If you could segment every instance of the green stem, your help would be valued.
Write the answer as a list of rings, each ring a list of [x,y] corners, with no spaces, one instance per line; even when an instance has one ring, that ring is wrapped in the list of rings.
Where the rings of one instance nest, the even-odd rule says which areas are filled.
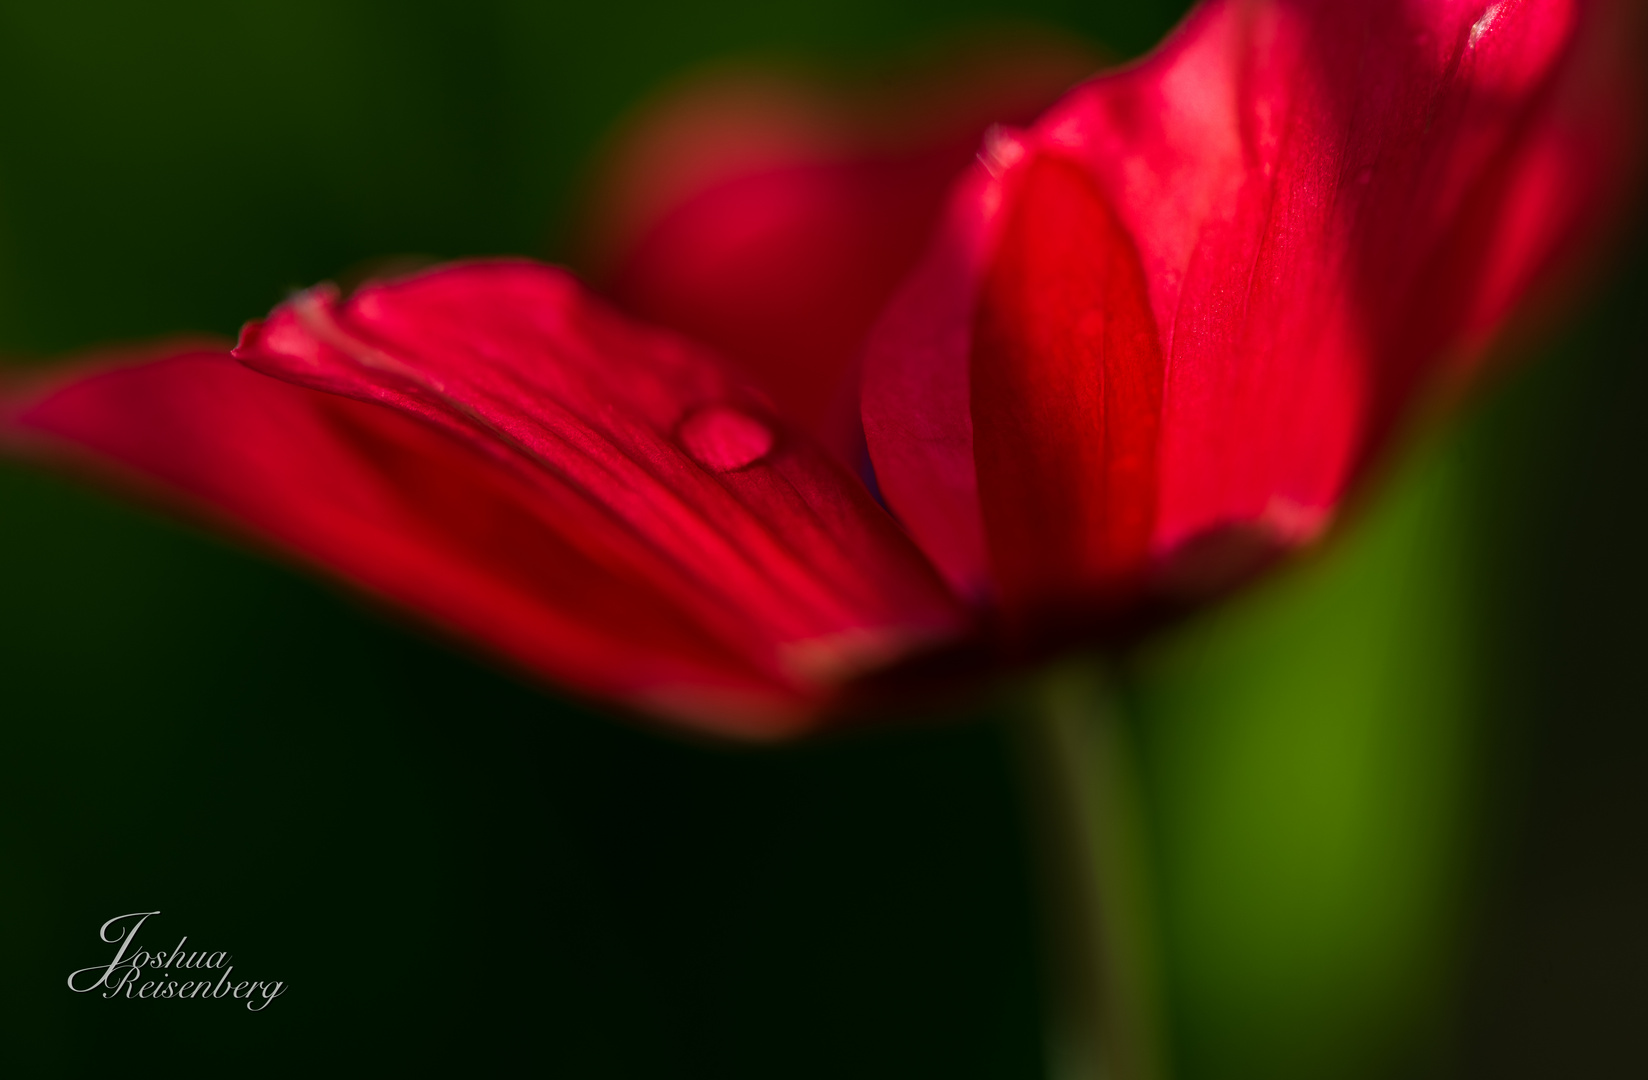
[[[1028,688],[1015,724],[1034,853],[1039,870],[1048,1004],[1046,1012],[1049,1076],[1054,1080],[1166,1080],[1167,1069],[1162,1047],[1141,815],[1126,737],[1111,684],[1097,661],[1077,661],[1054,666]]]

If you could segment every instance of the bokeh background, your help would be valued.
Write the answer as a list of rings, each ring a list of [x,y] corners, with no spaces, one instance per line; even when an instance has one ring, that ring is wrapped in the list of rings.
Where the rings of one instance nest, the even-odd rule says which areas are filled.
[[[863,734],[761,752],[710,747],[624,726],[503,673],[315,578],[63,479],[0,464],[0,919],[8,938],[0,991],[0,1071],[13,1076],[335,1072],[580,1077],[1040,1077],[1038,960],[1023,827],[1003,728],[986,710],[946,728]],[[1642,708],[1648,561],[1644,248],[1633,225],[1570,319],[1452,426],[1422,433],[1319,556],[1131,656],[1119,670],[1143,787],[1177,1077],[1641,1077],[1648,1069],[1640,1022],[1648,1013],[1648,710]],[[380,0],[149,3],[0,1],[0,354],[20,364],[183,329],[227,335],[298,287],[395,253],[567,255],[581,171],[608,129],[645,94],[699,63],[753,52],[854,69],[970,27],[1022,19],[1067,30],[1125,57],[1146,50],[1183,12],[1173,0],[1006,3],[866,0],[446,4]],[[157,909],[144,938],[228,950],[248,978],[283,978],[292,989],[260,1015],[225,1002],[111,1002],[67,992],[65,975],[107,956],[95,930],[112,914]]]

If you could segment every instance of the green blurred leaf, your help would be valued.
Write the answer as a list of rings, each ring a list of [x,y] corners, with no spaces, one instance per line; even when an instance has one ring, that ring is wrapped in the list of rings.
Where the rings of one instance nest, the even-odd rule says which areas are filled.
[[[1170,954],[1169,967],[1187,1074],[1201,1078],[1379,1076],[1445,1020],[1467,817],[1476,681],[1464,470],[1457,438],[1414,453],[1373,506],[1313,559],[1155,645],[1139,664],[1139,719],[1159,845]]]

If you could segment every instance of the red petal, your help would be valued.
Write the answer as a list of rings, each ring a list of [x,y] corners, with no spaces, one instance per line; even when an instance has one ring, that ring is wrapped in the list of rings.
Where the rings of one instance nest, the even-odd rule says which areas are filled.
[[[969,359],[975,302],[1000,223],[1001,185],[987,170],[971,168],[959,181],[933,245],[882,317],[866,346],[863,376],[862,413],[864,430],[881,493],[956,593],[982,603],[993,594],[973,450],[974,427]]]
[[[1506,148],[1491,175],[1469,201],[1443,251],[1431,268],[1422,296],[1429,297],[1432,310],[1416,321],[1421,328],[1439,323],[1450,329],[1463,325],[1467,361],[1473,360],[1522,297],[1572,265],[1574,257],[1599,238],[1603,226],[1618,211],[1640,171],[1644,124],[1640,8],[1630,3],[1601,0],[1580,7],[1580,24],[1561,68],[1518,140]]]
[[[783,411],[851,460],[858,452],[856,388],[850,375],[866,332],[931,233],[946,187],[972,157],[981,133],[992,121],[1026,121],[1095,65],[1091,58],[1061,41],[1010,38],[861,100],[784,73],[721,74],[671,92],[635,123],[606,171],[596,245],[615,297],[645,318],[687,332],[736,360]]]
[[[731,733],[768,736],[792,730],[843,680],[959,627],[957,610],[921,559],[848,473],[773,419],[711,360],[672,338],[636,328],[601,308],[562,274],[527,263],[465,265],[363,290],[344,305],[322,291],[300,295],[246,334],[240,355],[286,382],[254,374],[221,355],[195,354],[86,377],[32,403],[17,421],[120,463],[341,575],[477,639],[561,683]]]
[[[1148,562],[1155,506],[1157,431],[1161,405],[1162,359],[1138,255],[1093,183],[1078,165],[1047,155],[1026,168],[979,299],[971,364],[975,460],[992,565],[1002,604],[1015,614],[1032,608],[1044,621],[1051,613],[1114,605],[1117,583],[1137,582]]]
[[[1002,136],[953,196],[946,233],[875,332],[863,412],[880,481],[891,505],[956,585],[979,587],[984,531],[1006,601],[1110,580],[1120,586],[1134,563],[1098,556],[1100,536],[1132,535],[1149,498],[1111,506],[1112,489],[1091,480],[1115,441],[1143,446],[1142,426],[1118,437],[1104,409],[1085,414],[1067,379],[1020,372],[1016,395],[982,395],[980,369],[1044,364],[1058,349],[1022,348],[1008,364],[996,344],[972,336],[1006,310],[990,281],[1079,278],[1069,245],[1013,240],[1030,201],[1051,221],[1071,186],[1039,179],[1047,161],[1074,162],[1127,243],[1094,242],[1088,273],[1104,279],[1121,249],[1136,249],[1152,321],[1166,359],[1150,548],[1161,561],[1216,533],[1257,530],[1284,544],[1312,537],[1332,512],[1356,470],[1454,354],[1483,340],[1620,175],[1622,154],[1604,148],[1632,142],[1617,64],[1607,78],[1579,54],[1581,11],[1571,0],[1369,0],[1235,0],[1203,6],[1155,56],[1131,71],[1097,79],[1072,93],[1023,136]],[[1071,309],[1044,284],[1045,303],[1020,302],[1020,344],[1080,337]],[[1056,435],[1026,430],[1011,439],[1038,452],[1018,457],[995,486],[985,479],[998,460],[983,434],[1051,424]],[[1103,290],[1106,320],[1130,323],[1135,296]],[[1136,350],[1141,386],[1156,378],[1153,351]],[[1057,508],[1058,475],[1080,509]],[[1019,534],[1005,563],[1000,523]],[[1029,560],[1037,528],[1047,563]],[[1058,442],[1072,464],[1050,466]],[[970,377],[971,396],[952,391]]]

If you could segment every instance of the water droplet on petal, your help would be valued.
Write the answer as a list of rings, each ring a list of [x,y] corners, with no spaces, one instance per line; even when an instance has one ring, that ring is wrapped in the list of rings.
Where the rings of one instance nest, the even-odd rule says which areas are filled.
[[[769,425],[738,408],[724,404],[713,404],[696,409],[680,423],[677,433],[678,440],[689,455],[704,467],[720,473],[744,468],[757,462],[770,452],[775,442],[775,434]]]
[[[1373,170],[1371,166],[1365,166],[1356,174],[1356,184],[1364,186],[1369,184],[1373,177]]]

